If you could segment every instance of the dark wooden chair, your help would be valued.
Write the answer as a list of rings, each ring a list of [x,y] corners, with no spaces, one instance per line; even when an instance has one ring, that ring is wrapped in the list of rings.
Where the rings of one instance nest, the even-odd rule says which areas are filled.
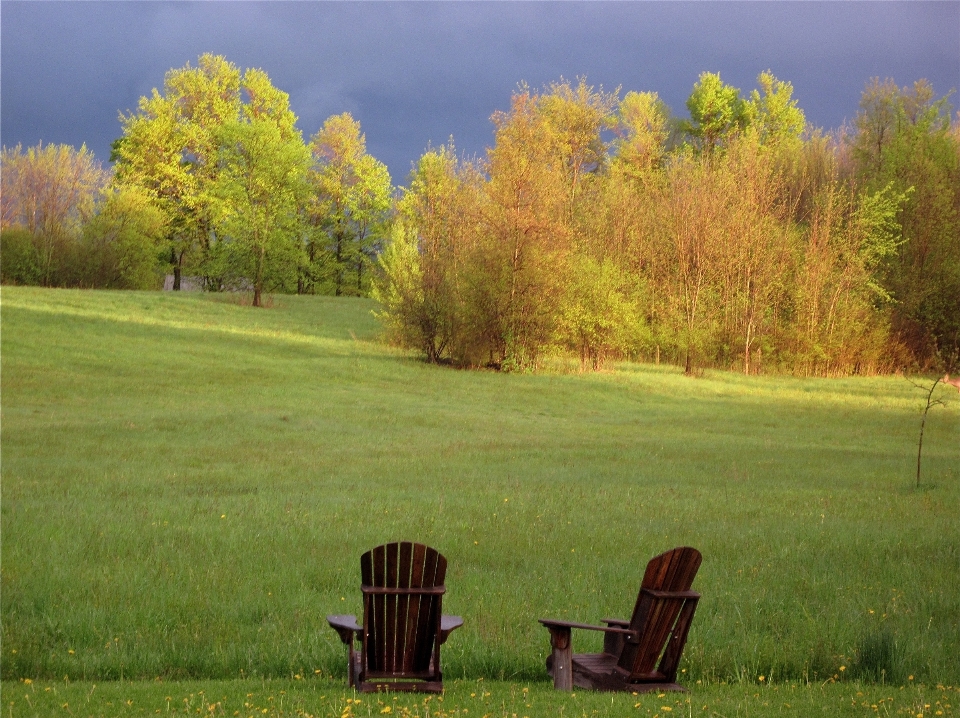
[[[438,551],[419,543],[399,542],[379,546],[362,555],[361,568],[363,607],[363,624],[358,624],[354,615],[330,615],[326,618],[348,648],[349,684],[364,693],[382,690],[441,692],[443,687],[440,665],[440,648],[451,632],[463,624],[462,617],[441,615],[441,607],[447,561]]]
[[[545,619],[539,621],[550,630],[552,653],[546,664],[554,679],[555,689],[571,690],[573,686],[602,690],[642,692],[668,690],[685,691],[676,681],[677,669],[700,594],[690,589],[702,560],[701,552],[689,547],[680,547],[657,556],[648,563],[631,620],[601,619],[607,626],[596,626],[573,622]],[[604,631],[604,652],[593,654],[572,654],[572,628]]]

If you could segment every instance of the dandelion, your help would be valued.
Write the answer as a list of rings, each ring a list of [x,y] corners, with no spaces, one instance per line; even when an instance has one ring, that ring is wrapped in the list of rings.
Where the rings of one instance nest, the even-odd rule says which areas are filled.
[[[846,670],[846,666],[842,665],[839,667],[839,671],[842,672]]]
[[[392,712],[392,708],[390,705],[386,705],[380,712],[382,714],[388,714]]]
[[[758,680],[760,681],[758,682],[763,682],[765,681],[765,677],[764,675],[760,675]]]

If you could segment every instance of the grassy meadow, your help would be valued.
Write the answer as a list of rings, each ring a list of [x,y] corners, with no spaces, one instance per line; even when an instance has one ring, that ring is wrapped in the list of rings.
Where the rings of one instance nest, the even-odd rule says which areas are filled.
[[[436,368],[380,343],[372,303],[362,299],[280,296],[265,310],[252,309],[239,296],[3,288],[0,296],[2,396],[2,709],[12,715],[200,713],[302,715],[379,714],[392,705],[345,691],[345,653],[324,615],[360,611],[359,555],[376,544],[396,540],[421,540],[449,558],[444,610],[466,620],[443,648],[447,706],[402,696],[394,712],[415,715],[584,715],[610,713],[728,715],[810,715],[795,706],[830,706],[830,714],[958,713],[960,677],[960,397],[941,385],[927,419],[922,484],[915,487],[917,439],[925,393],[903,378],[804,379],[711,372],[689,379],[676,367],[624,364],[596,374],[578,374],[574,365],[532,376]],[[705,559],[694,585],[703,595],[684,655],[682,681],[694,691],[665,698],[553,693],[543,666],[550,642],[537,617],[559,617],[594,623],[603,616],[629,616],[646,560],[683,543],[701,549]],[[600,634],[574,634],[575,651],[599,649]]]

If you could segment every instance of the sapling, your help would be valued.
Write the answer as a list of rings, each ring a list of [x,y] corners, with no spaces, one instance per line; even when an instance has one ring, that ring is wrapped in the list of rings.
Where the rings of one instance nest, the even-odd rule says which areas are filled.
[[[920,484],[921,468],[921,462],[923,438],[926,420],[929,409],[935,406],[945,406],[945,402],[941,398],[934,399],[933,396],[938,386],[941,382],[947,385],[958,386],[958,379],[951,380],[948,372],[943,378],[936,379],[928,389],[926,386],[912,382],[915,386],[927,391],[926,402],[922,417],[918,445],[918,449],[916,479],[916,485],[919,489]]]

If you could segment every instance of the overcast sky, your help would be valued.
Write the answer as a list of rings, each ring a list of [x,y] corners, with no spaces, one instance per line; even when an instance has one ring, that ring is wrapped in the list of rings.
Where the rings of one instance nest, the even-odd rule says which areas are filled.
[[[290,98],[306,140],[331,116],[348,110],[362,124],[369,152],[388,165],[395,183],[404,185],[412,164],[430,144],[441,144],[452,135],[461,154],[481,154],[492,141],[491,113],[504,108],[520,80],[536,88],[557,79],[584,76],[591,85],[659,93],[677,115],[686,116],[685,102],[701,71],[716,72],[747,95],[764,69],[793,84],[795,97],[811,123],[830,130],[854,118],[863,86],[872,77],[892,77],[902,86],[926,77],[940,96],[960,86],[960,1],[938,2],[312,2],[28,2],[1,0],[0,15],[0,140],[4,146],[61,143],[86,146],[106,162],[111,141],[121,133],[117,113],[136,109],[138,98],[163,85],[165,71],[195,62],[205,52],[221,54],[241,68],[260,67]]]

